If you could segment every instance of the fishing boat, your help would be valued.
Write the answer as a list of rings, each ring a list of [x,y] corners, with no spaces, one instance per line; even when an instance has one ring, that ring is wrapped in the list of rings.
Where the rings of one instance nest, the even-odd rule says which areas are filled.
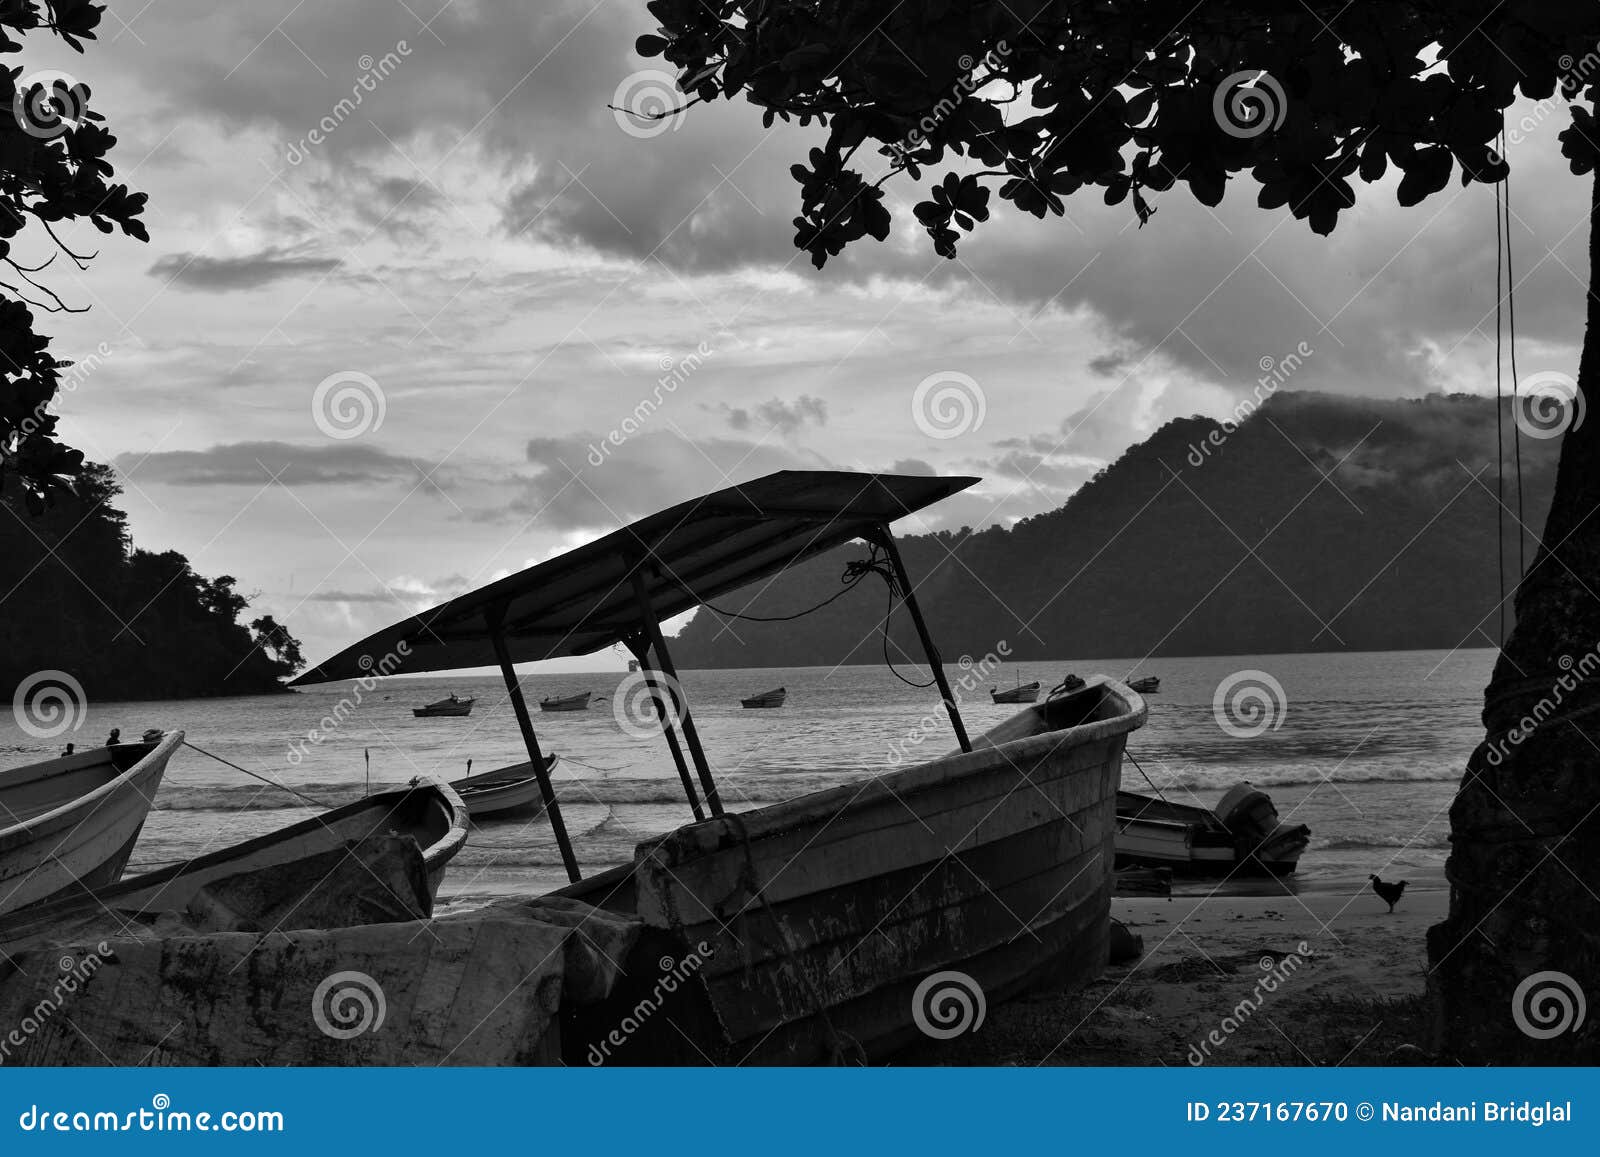
[[[749,709],[782,707],[786,699],[786,688],[781,687],[741,699],[741,707]]]
[[[1309,827],[1282,822],[1268,795],[1243,782],[1225,793],[1216,811],[1131,792],[1118,792],[1116,808],[1116,863],[1118,867],[1167,867],[1180,876],[1281,876],[1293,874],[1310,839]]]
[[[413,708],[413,716],[419,718],[446,717],[464,717],[470,714],[476,698],[461,699],[452,693],[445,698],[421,707]]]
[[[132,916],[184,911],[202,892],[227,880],[269,870],[279,871],[279,895],[262,899],[263,904],[329,907],[338,905],[387,904],[392,884],[368,871],[349,871],[341,881],[315,872],[294,896],[283,896],[283,869],[324,856],[337,865],[368,839],[397,837],[413,841],[420,854],[421,873],[416,888],[421,915],[428,915],[447,866],[466,841],[468,812],[460,797],[443,783],[419,781],[408,788],[376,794],[274,832],[169,867],[95,888],[90,894],[28,909],[0,922],[0,943],[13,941],[38,929],[63,926],[81,915],[121,914],[121,922]],[[339,897],[328,894],[335,887],[343,890]]]
[[[1130,681],[1128,685],[1133,691],[1143,694],[1158,693],[1160,688],[1160,678],[1153,676],[1147,676],[1139,679]]]
[[[0,914],[60,896],[84,893],[115,883],[122,875],[172,755],[185,738],[180,730],[148,742],[120,743],[0,771]]]
[[[1031,703],[1037,700],[1041,685],[1037,680],[1026,684],[1019,684],[1013,688],[1005,690],[991,689],[992,701],[996,704],[1012,704]]]
[[[686,502],[380,631],[299,676],[299,684],[348,678],[371,653],[403,653],[405,671],[452,670],[498,662],[532,764],[548,792],[548,776],[513,664],[590,653],[620,642],[675,691],[682,687],[659,623],[852,541],[863,540],[869,554],[850,566],[879,575],[912,620],[959,747],[945,756],[757,810],[725,812],[686,695],[657,714],[695,822],[638,846],[632,862],[582,880],[558,801],[546,810],[572,884],[556,894],[643,921],[643,931],[613,994],[563,1025],[569,1063],[817,1062],[890,1056],[946,1016],[952,979],[967,1001],[999,1002],[1035,986],[1082,987],[1107,963],[1116,794],[1126,737],[1146,719],[1140,698],[1103,676],[1025,709],[974,739],[968,734],[889,524],[973,485],[978,479],[785,471]],[[660,1010],[617,1046],[616,1026],[643,998]],[[661,990],[668,970],[678,982]]]
[[[539,777],[534,774],[530,763],[524,762],[495,770],[476,777],[470,776],[451,782],[450,786],[463,798],[473,821],[481,821],[491,818],[507,818],[536,815],[545,809]],[[546,773],[552,770],[559,757],[553,753],[544,760]]]
[[[563,697],[552,697],[539,700],[541,710],[547,712],[566,712],[586,710],[594,693],[590,691]]]

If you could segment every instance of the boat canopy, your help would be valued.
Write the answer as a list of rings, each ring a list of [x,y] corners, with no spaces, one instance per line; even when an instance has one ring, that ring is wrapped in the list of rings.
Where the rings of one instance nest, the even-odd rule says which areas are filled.
[[[492,636],[498,623],[513,663],[588,654],[626,641],[641,630],[635,571],[640,571],[659,622],[868,533],[970,487],[978,478],[785,470],[673,506],[562,555],[492,583],[373,634],[299,676],[290,686],[364,677],[377,668],[395,674],[494,666],[498,660]]]

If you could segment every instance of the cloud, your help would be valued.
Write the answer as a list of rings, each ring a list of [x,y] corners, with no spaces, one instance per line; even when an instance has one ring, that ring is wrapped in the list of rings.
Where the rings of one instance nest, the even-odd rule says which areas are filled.
[[[115,458],[116,468],[138,484],[157,483],[175,486],[266,486],[275,480],[285,485],[362,485],[396,481],[417,482],[430,468],[431,464],[358,443],[331,443],[323,445],[299,445],[275,441],[224,443],[202,450],[161,451],[145,455],[126,453]],[[431,476],[434,483],[440,483],[442,471],[435,469]]]
[[[255,289],[281,280],[333,271],[342,265],[339,259],[308,256],[297,256],[284,249],[272,247],[255,252],[236,256],[214,257],[192,252],[180,252],[161,257],[147,270],[150,275],[167,281],[176,288],[197,291],[225,292]]]
[[[733,406],[723,403],[715,408],[726,416],[729,427],[741,433],[753,429],[760,433],[775,431],[785,436],[793,435],[808,422],[820,427],[827,424],[828,415],[826,400],[808,395],[800,395],[791,404],[775,398],[751,408]]]

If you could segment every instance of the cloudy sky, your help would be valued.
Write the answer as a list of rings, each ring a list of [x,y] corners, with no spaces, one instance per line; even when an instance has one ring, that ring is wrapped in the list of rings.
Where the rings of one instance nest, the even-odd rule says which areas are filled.
[[[811,143],[799,128],[764,130],[752,105],[708,105],[653,133],[619,121],[607,102],[643,99],[659,81],[631,44],[652,26],[642,0],[343,0],[339,3],[131,0],[114,4],[85,57],[30,35],[25,66],[62,68],[87,83],[118,136],[118,178],[150,194],[150,244],[78,234],[102,252],[86,274],[54,267],[52,287],[88,314],[46,319],[63,357],[99,354],[63,407],[66,437],[119,469],[138,544],[184,551],[203,574],[231,573],[320,657],[378,626],[685,497],[787,466],[975,472],[986,482],[941,515],[948,524],[1002,522],[1055,506],[1118,452],[1175,416],[1225,413],[1254,388],[1264,360],[1311,348],[1290,387],[1389,396],[1492,388],[1493,192],[1456,183],[1419,209],[1399,210],[1391,183],[1371,187],[1331,240],[1254,203],[1254,187],[1237,181],[1215,212],[1170,193],[1147,228],[1091,196],[1071,205],[1068,221],[998,217],[946,262],[908,222],[914,186],[889,186],[901,225],[887,244],[865,242],[818,273],[791,244],[798,193],[786,170]],[[1574,368],[1585,282],[1585,184],[1568,177],[1555,139],[1568,117],[1553,113],[1512,149],[1523,373]],[[914,409],[947,390],[955,438]],[[626,429],[640,401],[660,397],[660,408]]]

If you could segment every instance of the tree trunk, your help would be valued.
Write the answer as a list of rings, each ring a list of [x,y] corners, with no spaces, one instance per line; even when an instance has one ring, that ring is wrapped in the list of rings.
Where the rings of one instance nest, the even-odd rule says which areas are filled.
[[[1498,659],[1482,712],[1487,738],[1474,752],[1451,810],[1450,912],[1428,935],[1428,985],[1438,1050],[1447,1058],[1480,1063],[1593,1063],[1600,1059],[1600,1008],[1582,1017],[1587,1001],[1600,1001],[1600,513],[1600,414],[1583,414],[1582,401],[1600,404],[1600,299],[1590,290],[1574,417],[1564,436],[1555,492],[1539,550],[1515,597],[1516,624]],[[1600,186],[1591,193],[1590,284],[1600,270]]]

